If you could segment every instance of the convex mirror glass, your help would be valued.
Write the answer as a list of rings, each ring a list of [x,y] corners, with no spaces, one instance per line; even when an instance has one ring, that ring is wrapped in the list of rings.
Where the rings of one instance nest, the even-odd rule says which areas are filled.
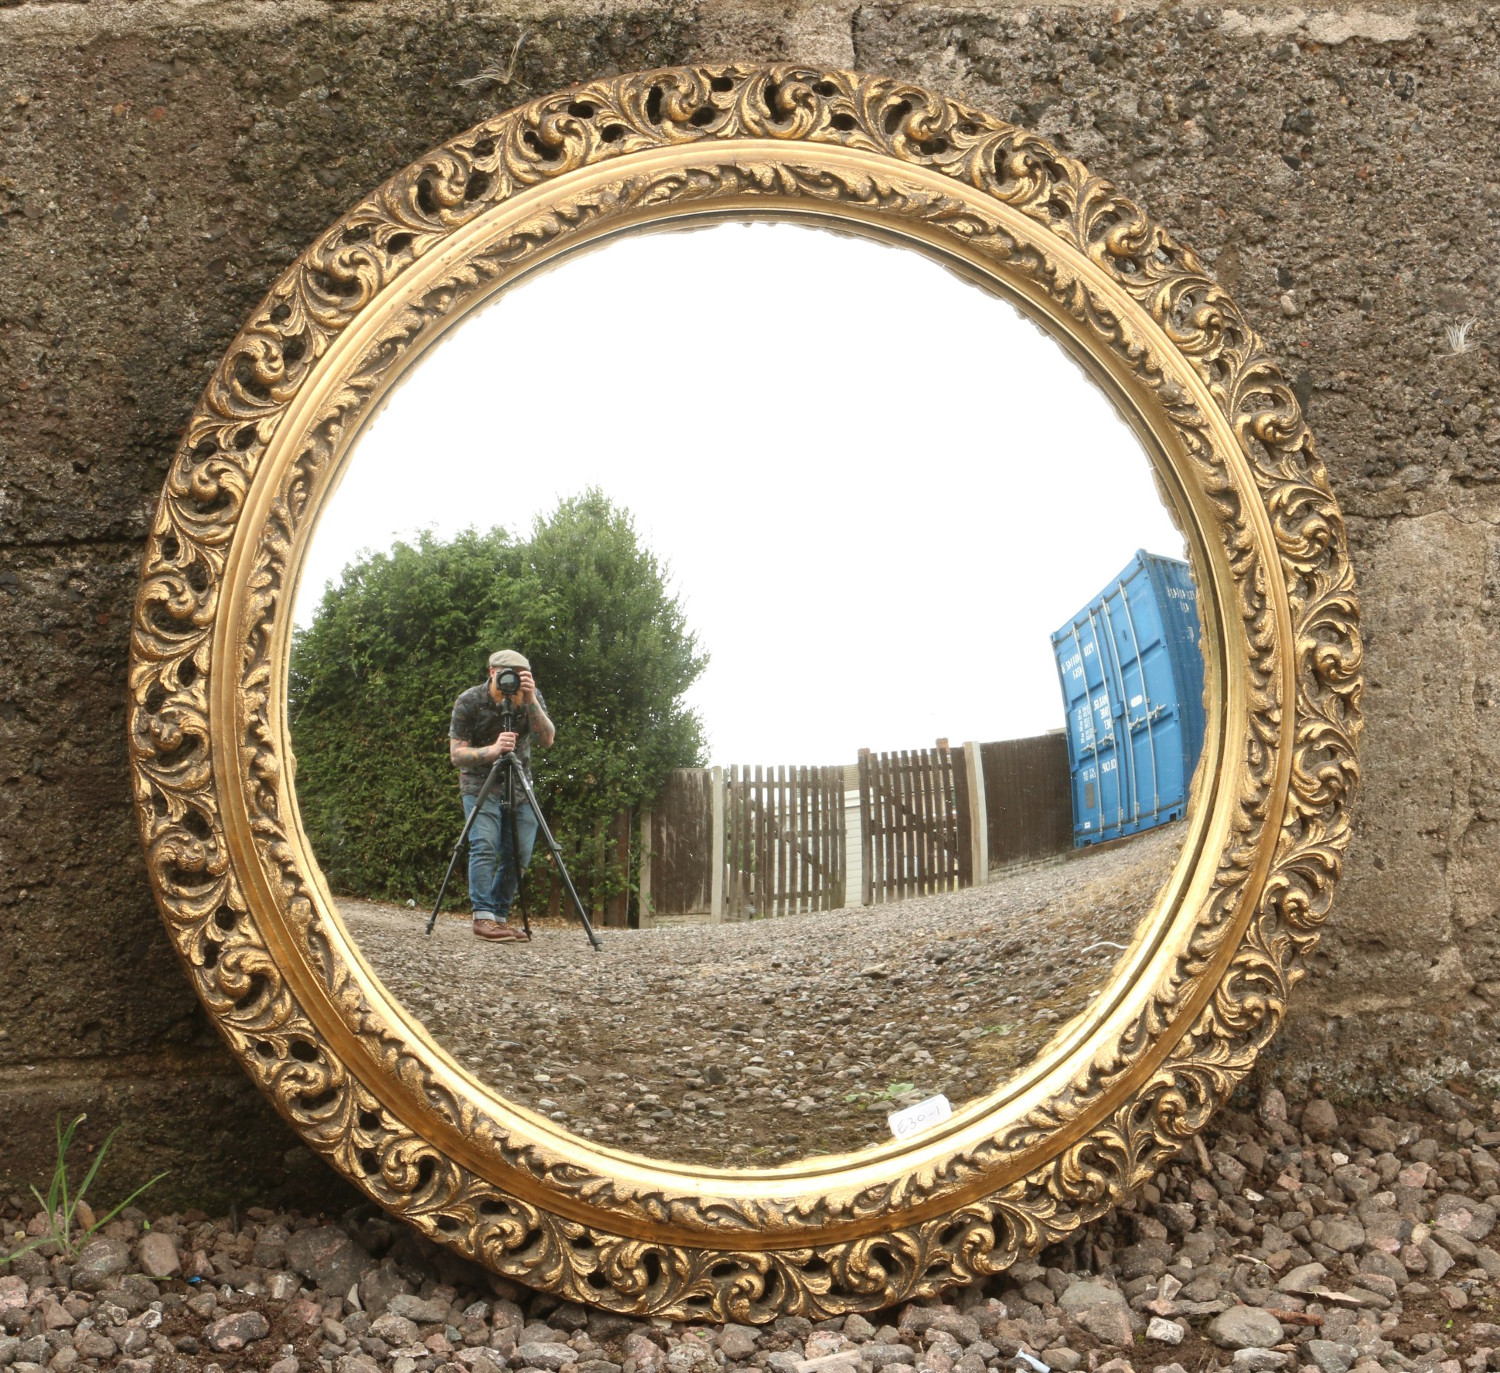
[[[360,439],[307,553],[294,617],[289,716],[301,816],[338,912],[365,962],[438,1045],[488,1090],[598,1144],[688,1164],[758,1168],[865,1149],[932,1118],[935,1097],[956,1108],[997,1089],[1064,1036],[1108,980],[1177,859],[1204,721],[1193,573],[1137,433],[1061,344],[1007,301],[920,252],[796,223],[757,221],[624,236],[512,286],[420,360]],[[538,801],[604,948],[589,948],[543,837],[506,925],[531,924],[531,942],[476,938],[470,849],[513,839],[505,827],[457,847],[466,816],[448,746],[456,697],[485,681],[487,655],[504,648],[526,655],[557,741],[529,747]],[[438,885],[456,854],[444,908],[426,933]]]

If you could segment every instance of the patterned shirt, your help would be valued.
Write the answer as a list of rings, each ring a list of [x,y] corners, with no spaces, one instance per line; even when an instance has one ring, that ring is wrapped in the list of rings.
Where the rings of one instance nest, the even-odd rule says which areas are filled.
[[[493,744],[501,732],[501,706],[491,699],[488,679],[460,693],[455,702],[450,727],[450,737],[470,746],[482,748]],[[529,714],[516,697],[514,704],[514,726],[518,737],[516,751],[527,777],[531,777],[531,726]],[[478,795],[492,765],[462,766],[459,776],[461,795]],[[539,689],[535,692],[538,705],[545,712],[545,701]]]

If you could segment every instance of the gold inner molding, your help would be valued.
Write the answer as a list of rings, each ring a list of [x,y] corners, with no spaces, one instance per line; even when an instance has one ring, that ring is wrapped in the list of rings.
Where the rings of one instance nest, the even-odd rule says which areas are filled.
[[[284,274],[234,342],[206,389],[169,475],[144,560],[132,652],[132,755],[143,840],[166,926],[216,1024],[248,1070],[308,1143],[386,1208],[499,1272],[582,1301],[648,1314],[746,1320],[871,1309],[978,1277],[1070,1234],[1158,1168],[1231,1091],[1275,1028],[1326,912],[1348,837],[1361,681],[1357,613],[1342,521],[1292,394],[1255,335],[1197,258],[1108,185],[1037,137],[903,82],[787,67],[717,66],[632,74],[550,96],[483,123],[399,173],[331,228]],[[511,282],[615,235],[700,218],[799,218],[912,245],[1004,295],[1045,325],[1111,394],[1143,439],[1195,559],[1204,634],[1208,728],[1182,860],[1105,991],[1035,1065],[918,1141],[754,1171],[687,1167],[592,1145],[476,1083],[389,999],[338,921],[297,819],[284,710],[292,592],[302,555],[356,437],[386,394],[446,330]],[[746,358],[746,375],[776,364]]]

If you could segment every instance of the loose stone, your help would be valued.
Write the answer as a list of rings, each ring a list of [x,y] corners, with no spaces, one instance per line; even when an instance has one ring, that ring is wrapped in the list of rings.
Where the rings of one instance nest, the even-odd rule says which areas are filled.
[[[1235,1351],[1232,1360],[1232,1366],[1236,1373],[1272,1373],[1276,1370],[1284,1369],[1292,1360],[1291,1355],[1285,1352],[1256,1347],[1245,1347]]]
[[[1208,1327],[1209,1338],[1220,1347],[1229,1349],[1264,1348],[1280,1343],[1283,1337],[1283,1329],[1279,1321],[1262,1308],[1246,1306],[1233,1306],[1216,1317]]]
[[[159,1231],[150,1231],[140,1240],[137,1252],[141,1271],[150,1278],[166,1278],[181,1271],[181,1265],[176,1244],[170,1236]]]
[[[250,1343],[269,1334],[271,1325],[260,1311],[251,1310],[223,1316],[205,1329],[205,1338],[210,1348],[218,1352],[227,1352],[241,1349]]]
[[[1185,1335],[1184,1327],[1176,1322],[1155,1315],[1148,1323],[1146,1334],[1148,1340],[1175,1346],[1181,1343]]]
[[[1306,1103],[1302,1114],[1301,1125],[1303,1132],[1315,1140],[1329,1139],[1338,1132],[1339,1124],[1338,1117],[1332,1105],[1322,1098],[1314,1098]]]
[[[1306,1352],[1321,1373],[1349,1373],[1358,1355],[1357,1349],[1353,1346],[1322,1339],[1309,1339],[1304,1346]]]

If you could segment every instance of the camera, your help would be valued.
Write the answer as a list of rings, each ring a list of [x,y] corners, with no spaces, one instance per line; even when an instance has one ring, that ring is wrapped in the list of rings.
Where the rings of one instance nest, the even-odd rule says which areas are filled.
[[[504,696],[514,696],[520,689],[520,679],[519,672],[513,667],[508,666],[501,669],[496,680],[498,688]]]

